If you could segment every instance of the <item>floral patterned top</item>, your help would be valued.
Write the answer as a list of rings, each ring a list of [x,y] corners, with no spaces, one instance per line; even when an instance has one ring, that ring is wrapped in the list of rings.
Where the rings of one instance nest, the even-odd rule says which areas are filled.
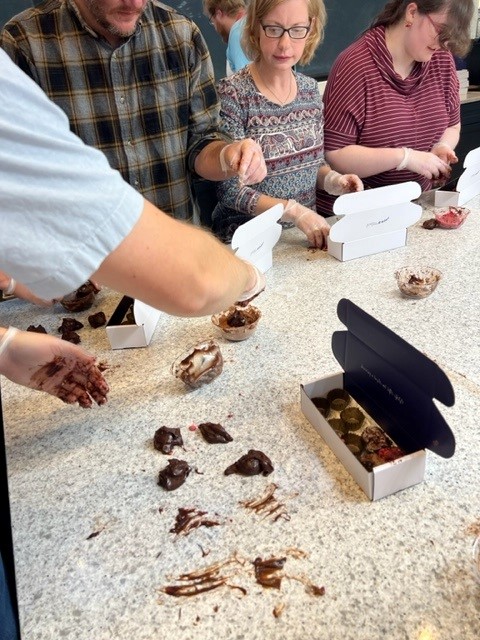
[[[213,217],[217,227],[221,219],[224,227],[229,218],[238,218],[242,213],[245,221],[253,215],[259,196],[263,194],[284,199],[294,199],[303,205],[315,210],[315,192],[318,169],[325,163],[323,149],[323,106],[316,79],[294,72],[297,88],[297,94],[294,100],[283,106],[273,103],[260,93],[251,75],[249,67],[245,67],[237,73],[220,81],[218,87],[221,104],[221,129],[234,139],[252,138],[260,144],[266,161],[267,175],[260,184],[242,187],[236,177],[219,183],[217,188],[218,204]]]

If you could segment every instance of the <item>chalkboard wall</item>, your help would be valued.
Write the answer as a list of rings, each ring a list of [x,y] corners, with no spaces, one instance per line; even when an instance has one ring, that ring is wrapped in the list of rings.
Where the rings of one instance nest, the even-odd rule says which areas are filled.
[[[387,0],[324,0],[327,12],[327,22],[324,41],[317,51],[314,59],[311,64],[302,71],[319,79],[326,79],[330,69],[338,54],[352,42],[365,29],[369,26],[372,20],[384,6]],[[178,10],[192,18],[200,27],[210,49],[217,79],[225,76],[225,45],[203,14],[202,0],[180,0],[170,2],[171,6],[175,6]]]
[[[369,24],[386,2],[386,0],[325,0],[328,18],[324,41],[317,51],[316,55],[312,63],[302,71],[319,79],[325,79],[338,53],[351,43]],[[190,17],[198,24],[209,46],[214,65],[216,78],[219,79],[225,75],[225,45],[203,14],[202,0],[170,0],[169,4]],[[0,25],[17,13],[30,6],[39,4],[39,0],[0,0]]]

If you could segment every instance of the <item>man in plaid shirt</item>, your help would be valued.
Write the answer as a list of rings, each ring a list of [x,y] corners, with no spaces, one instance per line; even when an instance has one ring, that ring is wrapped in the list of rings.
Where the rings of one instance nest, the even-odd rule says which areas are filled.
[[[214,84],[213,68],[206,44],[197,26],[189,19],[157,0],[45,0],[41,5],[18,14],[6,24],[0,36],[0,44],[19,67],[37,82],[52,100],[64,110],[69,117],[71,129],[86,143],[103,150],[112,166],[147,199],[178,219],[189,220],[192,216],[190,182],[193,175],[216,181],[237,175],[247,184],[260,182],[266,173],[262,152],[254,140],[232,142],[218,131],[219,106]]]

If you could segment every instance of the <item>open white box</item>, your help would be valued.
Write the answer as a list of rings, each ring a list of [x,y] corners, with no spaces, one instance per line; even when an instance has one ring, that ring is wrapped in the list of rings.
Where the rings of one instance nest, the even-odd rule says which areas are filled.
[[[407,228],[419,220],[422,213],[422,207],[410,201],[417,198],[421,195],[420,185],[414,181],[388,186],[343,195],[336,199],[333,209],[335,215],[343,217],[332,225],[328,240],[328,253],[341,261],[345,261],[405,246],[407,239]]]
[[[454,405],[454,391],[448,378],[438,366],[424,355],[350,301],[342,298],[337,307],[338,316],[349,331],[335,332],[332,337],[332,351],[343,368],[341,372],[301,385],[301,407],[304,414],[370,499],[376,500],[421,482],[424,477],[427,448],[446,458],[451,457],[455,450],[455,437],[434,403],[433,397],[448,406]],[[344,388],[356,402],[393,441],[407,454],[392,462],[387,462],[368,471],[353,454],[313,403],[311,398],[324,397],[331,389]]]
[[[112,349],[117,349],[146,347],[150,342],[157,324],[162,312],[138,300],[134,300],[130,297],[124,296],[116,308],[106,326],[107,335]],[[133,303],[134,324],[122,324],[126,317],[126,315]]]
[[[272,251],[279,239],[282,231],[282,228],[278,221],[283,214],[284,208],[282,204],[277,204],[266,211],[254,217],[250,220],[237,228],[232,238],[231,245],[232,249],[236,251],[237,256],[251,262],[264,274],[272,265]]]
[[[457,206],[461,206],[480,193],[480,147],[470,151],[466,156],[464,162],[464,170],[458,179],[446,184],[444,188],[435,190],[434,205],[438,207]]]

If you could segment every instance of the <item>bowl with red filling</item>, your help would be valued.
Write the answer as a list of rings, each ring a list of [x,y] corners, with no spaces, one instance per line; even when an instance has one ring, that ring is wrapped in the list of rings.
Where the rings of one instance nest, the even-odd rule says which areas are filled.
[[[451,207],[441,209],[435,212],[435,219],[439,227],[446,229],[455,229],[459,227],[464,223],[470,212],[468,208],[451,206]]]

